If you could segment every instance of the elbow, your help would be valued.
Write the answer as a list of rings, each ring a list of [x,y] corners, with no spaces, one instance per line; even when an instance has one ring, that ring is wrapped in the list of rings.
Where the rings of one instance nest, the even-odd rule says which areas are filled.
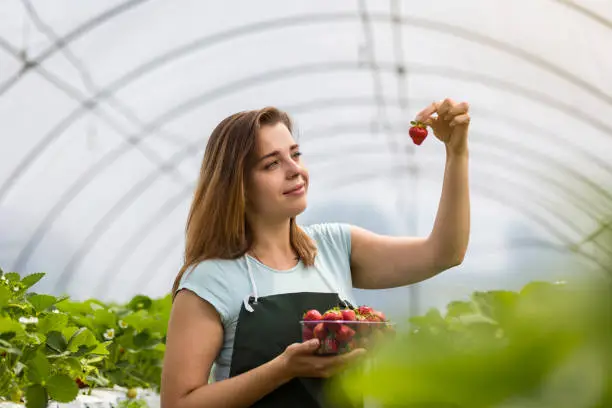
[[[437,269],[441,272],[458,266],[462,264],[465,258],[466,251],[464,250],[462,251],[456,251],[440,255],[436,257],[437,261]]]

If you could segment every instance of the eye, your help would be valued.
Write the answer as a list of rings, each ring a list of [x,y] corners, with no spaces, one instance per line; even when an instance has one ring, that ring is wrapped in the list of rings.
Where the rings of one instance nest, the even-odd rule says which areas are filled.
[[[276,160],[272,162],[271,162],[267,164],[266,163],[265,169],[267,170],[272,168],[279,164],[279,162],[280,161]]]
[[[292,156],[292,157],[297,158],[298,158],[303,154],[299,151],[297,151],[293,153]]]

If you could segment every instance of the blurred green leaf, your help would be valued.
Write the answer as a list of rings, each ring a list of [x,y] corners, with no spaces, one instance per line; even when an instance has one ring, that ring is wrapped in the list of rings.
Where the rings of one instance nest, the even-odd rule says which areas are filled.
[[[58,299],[54,296],[43,294],[30,294],[28,297],[28,301],[30,302],[37,312],[41,312],[45,310],[56,303],[57,303]]]
[[[67,315],[59,313],[50,313],[46,315],[39,318],[38,328],[40,332],[45,334],[51,331],[60,331],[65,328],[68,323],[69,319]]]
[[[10,290],[7,287],[0,285],[0,308],[4,307],[9,304],[12,294]]]
[[[127,307],[135,311],[142,310],[149,310],[154,302],[149,297],[142,295],[138,295],[134,297],[133,297],[131,301],[128,303]]]
[[[69,402],[75,399],[78,394],[78,387],[73,379],[66,375],[62,374],[51,376],[46,383],[46,387],[48,392],[51,399],[58,402]]]
[[[61,353],[67,350],[68,345],[66,340],[61,332],[57,331],[52,331],[47,334],[47,340],[46,345],[56,353]]]
[[[51,366],[45,355],[39,352],[36,352],[31,360],[28,361],[26,365],[28,368],[28,379],[32,382],[36,383],[40,383],[44,381],[49,377]]]
[[[28,387],[25,394],[26,398],[26,408],[46,408],[48,400],[47,393],[45,389],[41,384],[35,384]]]
[[[36,273],[25,276],[21,281],[21,282],[24,286],[25,290],[31,287],[41,280],[45,275],[45,273]]]

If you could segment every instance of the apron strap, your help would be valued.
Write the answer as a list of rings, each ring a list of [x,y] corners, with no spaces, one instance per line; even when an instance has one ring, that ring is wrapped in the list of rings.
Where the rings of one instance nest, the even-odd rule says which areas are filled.
[[[344,291],[341,285],[340,286],[334,278],[333,281],[321,271],[323,270],[317,266],[317,261],[315,257],[314,268],[320,275],[332,292],[337,293],[344,306],[351,309],[355,308],[347,299],[344,295]],[[256,305],[258,298],[257,289],[248,255],[244,255],[247,271],[252,289],[252,293],[244,297],[243,302],[245,309],[249,312],[253,312],[254,310],[251,304],[251,298],[253,298]]]
[[[255,311],[250,303],[251,296],[254,298],[254,303],[257,303],[258,296],[257,289],[253,275],[250,263],[247,255],[245,254],[244,256],[248,275],[250,280],[252,290],[252,294],[246,295],[243,301],[244,306],[247,311],[252,312]]]

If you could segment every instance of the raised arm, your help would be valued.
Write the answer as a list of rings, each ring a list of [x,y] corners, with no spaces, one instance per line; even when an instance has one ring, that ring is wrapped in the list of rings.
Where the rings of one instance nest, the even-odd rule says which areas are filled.
[[[351,255],[351,264],[353,283],[356,288],[373,289],[388,288],[407,285],[427,279],[445,270],[462,263],[468,246],[470,227],[470,210],[467,136],[470,117],[467,103],[456,103],[449,98],[441,102],[430,105],[417,115],[417,119],[431,126],[437,138],[445,143],[446,153],[446,162],[441,196],[434,225],[430,234],[426,237],[395,237],[379,235],[353,225],[351,233],[352,248]],[[431,117],[436,112],[438,117]]]

